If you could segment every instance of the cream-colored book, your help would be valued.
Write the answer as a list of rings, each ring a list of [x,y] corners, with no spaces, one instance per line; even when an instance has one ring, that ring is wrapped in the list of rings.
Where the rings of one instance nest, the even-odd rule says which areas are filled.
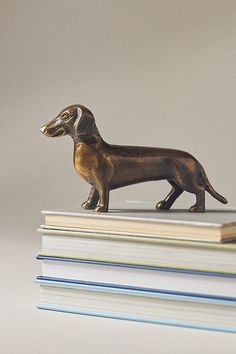
[[[88,210],[84,210],[79,207],[60,210],[45,210],[41,212],[45,217],[45,225],[54,227],[75,228],[108,232],[123,235],[158,238],[187,240],[207,242],[228,242],[236,239],[236,209],[214,209],[208,210],[204,213],[190,213],[184,210],[156,211],[153,204],[149,203],[128,202],[123,204],[119,204],[112,206],[107,213],[98,213]]]
[[[136,266],[153,267],[202,272],[236,274],[236,243],[212,243],[181,240],[175,240],[142,236],[129,236],[121,234],[116,234],[78,229],[71,228],[67,230],[59,227],[54,228],[43,226],[38,230],[42,235],[42,249],[38,256],[51,257],[60,259],[65,258],[101,262],[115,263]]]

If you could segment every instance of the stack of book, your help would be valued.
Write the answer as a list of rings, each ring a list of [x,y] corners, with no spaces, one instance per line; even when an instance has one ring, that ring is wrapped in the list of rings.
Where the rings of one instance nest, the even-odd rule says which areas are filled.
[[[46,220],[39,230],[42,235],[42,248],[37,257],[42,263],[42,275],[36,278],[41,290],[39,309],[43,309],[87,315],[188,327],[232,332],[236,332],[236,243],[232,242],[236,237],[236,211],[229,209],[208,211],[202,214],[194,214],[178,210],[158,212],[150,208],[149,204],[128,203],[121,208],[111,208],[108,213],[98,213],[82,210],[78,208],[58,211],[43,211]]]

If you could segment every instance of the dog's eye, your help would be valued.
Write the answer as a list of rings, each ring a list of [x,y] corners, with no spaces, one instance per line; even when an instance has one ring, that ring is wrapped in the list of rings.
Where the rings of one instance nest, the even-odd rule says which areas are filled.
[[[68,122],[72,117],[70,115],[66,114],[65,113],[62,117],[62,118],[64,122]]]

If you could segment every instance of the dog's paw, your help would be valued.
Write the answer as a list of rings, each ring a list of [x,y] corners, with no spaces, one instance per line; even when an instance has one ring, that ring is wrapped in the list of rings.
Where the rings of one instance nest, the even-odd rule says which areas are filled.
[[[108,211],[108,207],[107,207],[104,205],[98,204],[96,208],[93,210],[96,212],[107,212]]]
[[[189,212],[197,212],[201,213],[205,212],[205,208],[201,206],[199,206],[195,204],[195,205],[192,206],[189,210]]]
[[[86,201],[80,206],[84,209],[94,209],[94,206],[88,201]]]
[[[160,202],[156,204],[156,209],[159,210],[166,210],[170,209],[170,207],[166,201],[160,201]]]

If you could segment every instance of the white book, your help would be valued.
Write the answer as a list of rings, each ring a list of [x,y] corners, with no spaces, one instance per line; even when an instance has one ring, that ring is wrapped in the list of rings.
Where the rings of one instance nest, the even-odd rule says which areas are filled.
[[[209,297],[194,296],[171,294],[155,291],[142,291],[138,289],[132,289],[102,286],[88,284],[57,281],[51,281],[39,279],[37,281],[40,285],[40,302],[37,308],[48,310],[65,312],[77,314],[145,322],[178,326],[230,332],[236,333],[236,299],[228,299]]]
[[[44,279],[58,279],[72,281],[77,281],[87,283],[101,284],[109,286],[116,286],[156,290],[168,292],[172,292],[198,294],[209,296],[226,297],[236,297],[236,275],[230,275],[191,272],[163,269],[159,268],[123,265],[114,263],[96,262],[79,260],[61,259],[41,256],[37,258],[42,262],[42,275]]]
[[[236,239],[236,209],[220,209],[208,210],[204,213],[191,213],[181,210],[156,211],[153,204],[149,203],[140,203],[128,202],[121,204],[117,204],[111,207],[107,213],[97,213],[90,210],[84,210],[80,208],[71,208],[60,210],[45,210],[41,212],[45,217],[45,224],[50,227],[76,228],[85,229],[93,229],[107,232],[122,233],[161,238],[165,238],[211,242],[227,242]]]

